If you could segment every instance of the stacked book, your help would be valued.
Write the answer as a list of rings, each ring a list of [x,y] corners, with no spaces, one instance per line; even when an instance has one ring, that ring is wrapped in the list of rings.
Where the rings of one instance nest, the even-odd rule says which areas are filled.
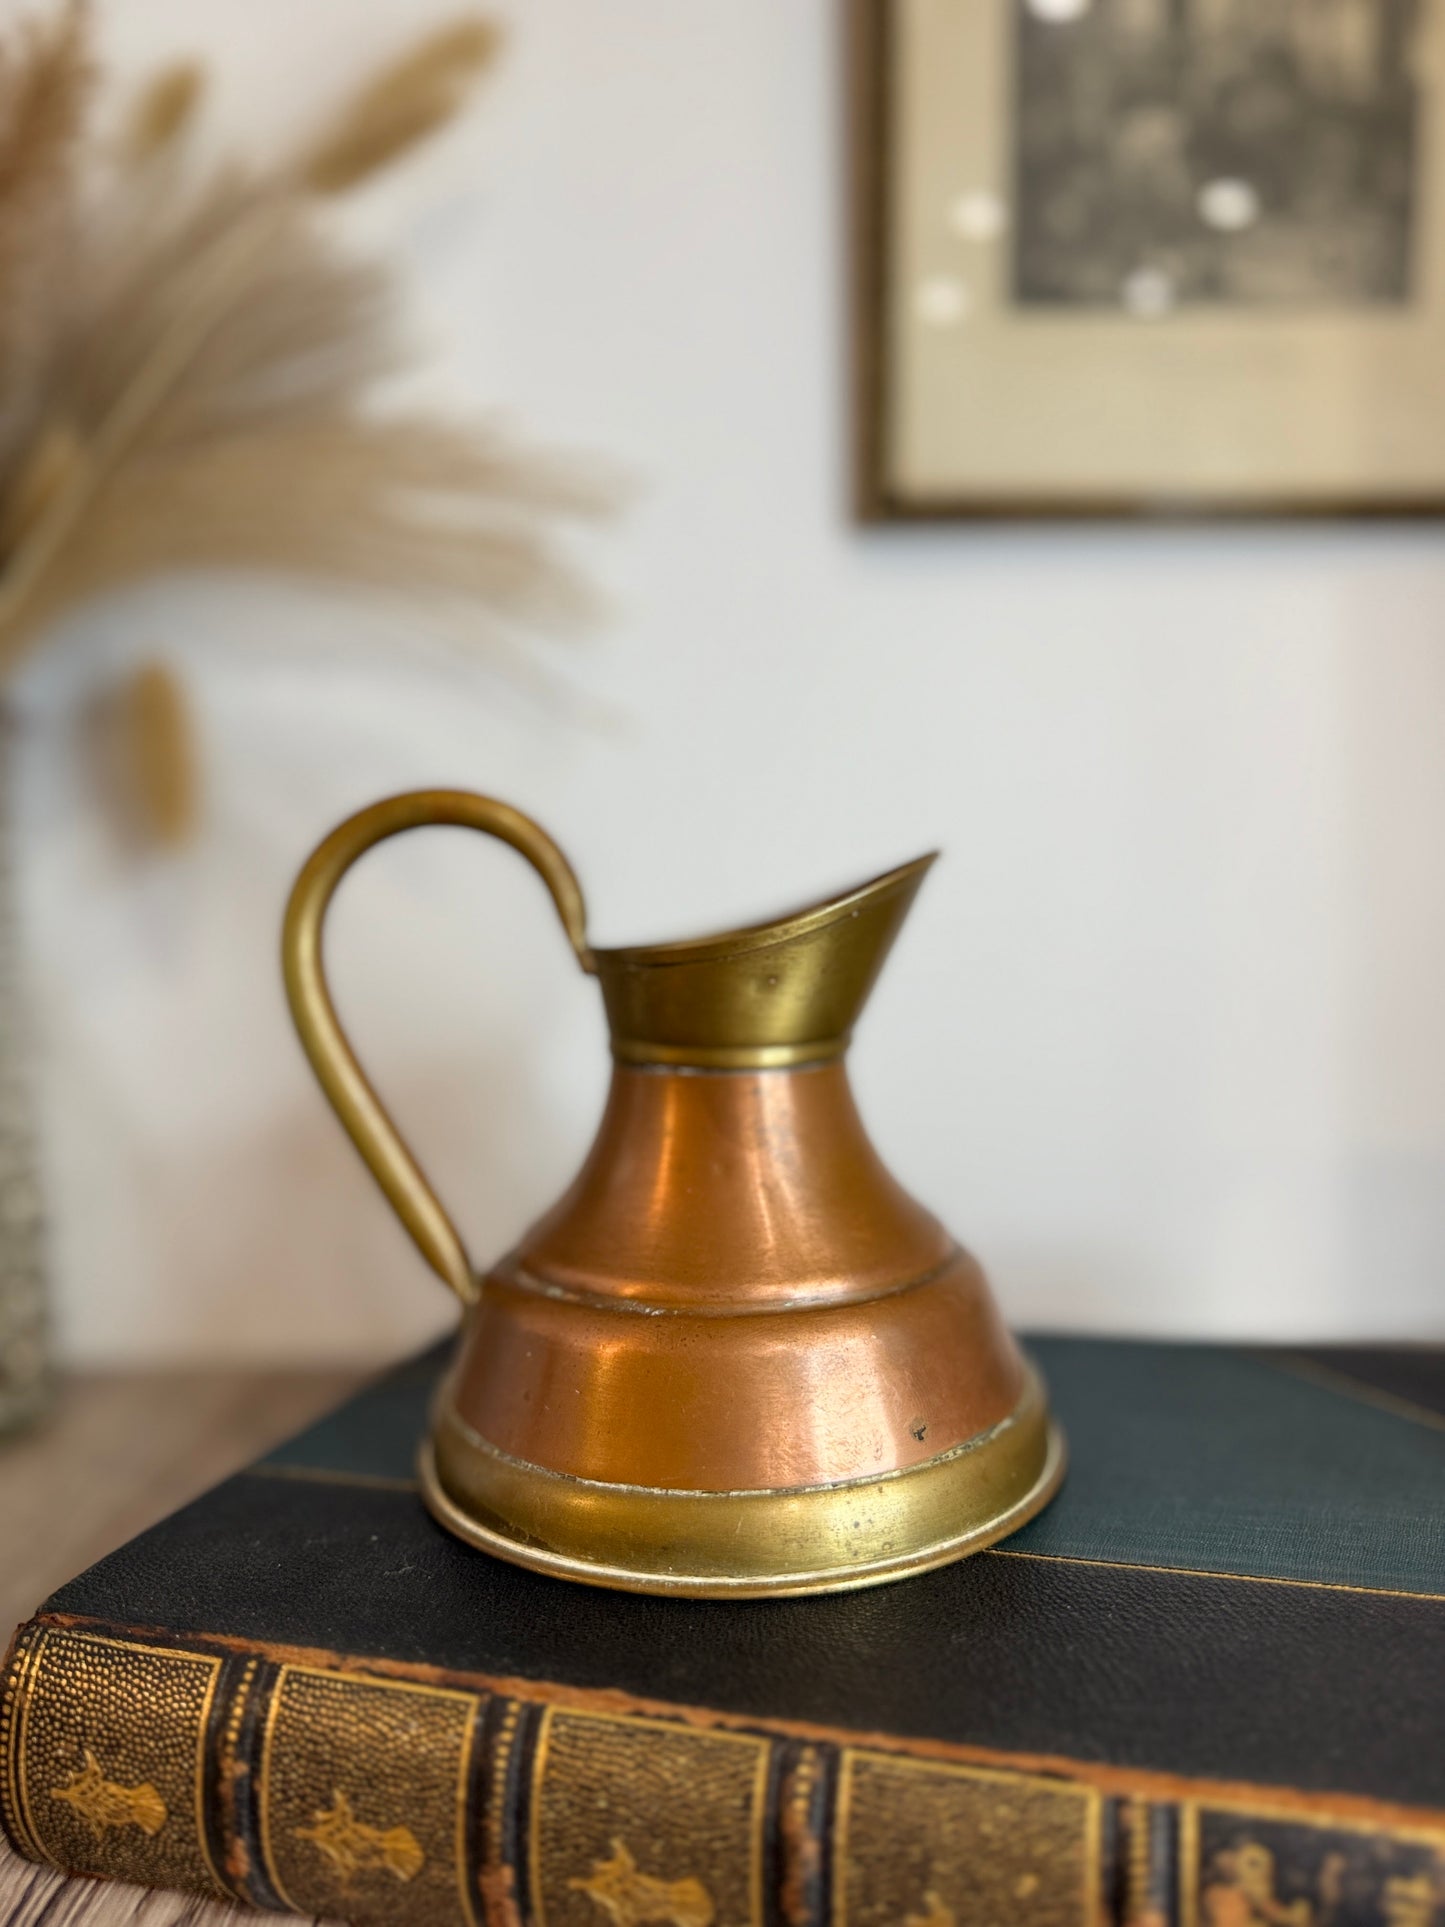
[[[416,1494],[412,1461],[442,1356],[403,1369],[60,1590],[13,1640],[0,1703],[0,1821],[19,1852],[68,1870],[231,1897],[262,1907],[426,1927],[974,1927],[974,1923],[1146,1927],[1422,1927],[1445,1919],[1445,1353],[1382,1350],[1291,1353],[1052,1338],[1032,1344],[1073,1449],[1072,1471],[1057,1502],[1008,1542],[954,1566],[886,1587],[809,1599],[709,1603],[590,1590],[502,1564],[453,1540],[430,1520]]]

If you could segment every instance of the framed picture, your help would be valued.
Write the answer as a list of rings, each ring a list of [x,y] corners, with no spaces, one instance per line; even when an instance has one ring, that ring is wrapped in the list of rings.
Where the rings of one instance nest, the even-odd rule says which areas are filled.
[[[1445,0],[856,0],[854,75],[857,93],[859,502],[865,517],[995,516],[1436,514],[1445,510]]]

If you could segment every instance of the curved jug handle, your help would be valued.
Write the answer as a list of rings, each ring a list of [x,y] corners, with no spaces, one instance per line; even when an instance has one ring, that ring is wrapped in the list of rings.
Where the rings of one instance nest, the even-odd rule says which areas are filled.
[[[477,1278],[459,1234],[361,1068],[337,1016],[322,967],[322,933],[326,911],[338,883],[354,862],[375,844],[402,832],[433,824],[470,828],[498,838],[520,852],[541,875],[584,971],[593,969],[585,932],[585,908],[579,883],[560,850],[534,821],[503,802],[466,791],[439,789],[410,792],[379,801],[342,822],[315,850],[297,877],[286,911],[282,942],[283,971],[292,1016],[313,1070],[340,1121],[426,1261],[467,1306],[477,1299]]]

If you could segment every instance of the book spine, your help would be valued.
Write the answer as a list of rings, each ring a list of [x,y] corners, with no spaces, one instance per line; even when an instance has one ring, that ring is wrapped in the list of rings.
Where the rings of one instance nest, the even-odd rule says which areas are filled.
[[[0,1823],[20,1853],[69,1871],[195,1891],[277,1910],[415,1927],[958,1927],[1037,1922],[1040,1927],[1215,1927],[1215,1923],[1378,1923],[1425,1927],[1445,1908],[1445,1826],[1384,1823],[1186,1782],[1163,1798],[1098,1783],[1097,1769],[965,1762],[891,1743],[813,1736],[689,1712],[634,1711],[606,1696],[397,1676],[367,1664],[195,1641],[168,1642],[39,1619],[22,1629],[10,1656],[0,1708]]]

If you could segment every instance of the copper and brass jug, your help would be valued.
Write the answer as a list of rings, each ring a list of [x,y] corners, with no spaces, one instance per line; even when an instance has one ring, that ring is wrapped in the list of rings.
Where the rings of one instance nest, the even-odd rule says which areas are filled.
[[[933,1567],[995,1542],[1043,1507],[1061,1479],[1064,1452],[1039,1380],[1004,1328],[979,1265],[887,1173],[854,1107],[844,1060],[852,1028],[932,859],[925,856],[834,898],[766,924],[691,941],[601,951],[588,946],[582,893],[562,853],[535,823],[504,803],[441,789],[386,799],[346,821],[310,857],[292,892],[283,941],[287,990],[301,1038],[328,1099],[425,1258],[467,1308],[456,1358],[441,1390],[420,1464],[426,1502],[441,1523],[475,1546],[522,1565],[596,1584],[649,1592],[721,1596],[794,1594],[866,1585]],[[570,1190],[503,1260],[481,1274],[358,1065],[335,1014],[323,976],[321,941],[326,906],[347,867],[379,840],[430,823],[467,826],[508,842],[540,872],[583,969],[599,979],[616,1064],[598,1136]]]

